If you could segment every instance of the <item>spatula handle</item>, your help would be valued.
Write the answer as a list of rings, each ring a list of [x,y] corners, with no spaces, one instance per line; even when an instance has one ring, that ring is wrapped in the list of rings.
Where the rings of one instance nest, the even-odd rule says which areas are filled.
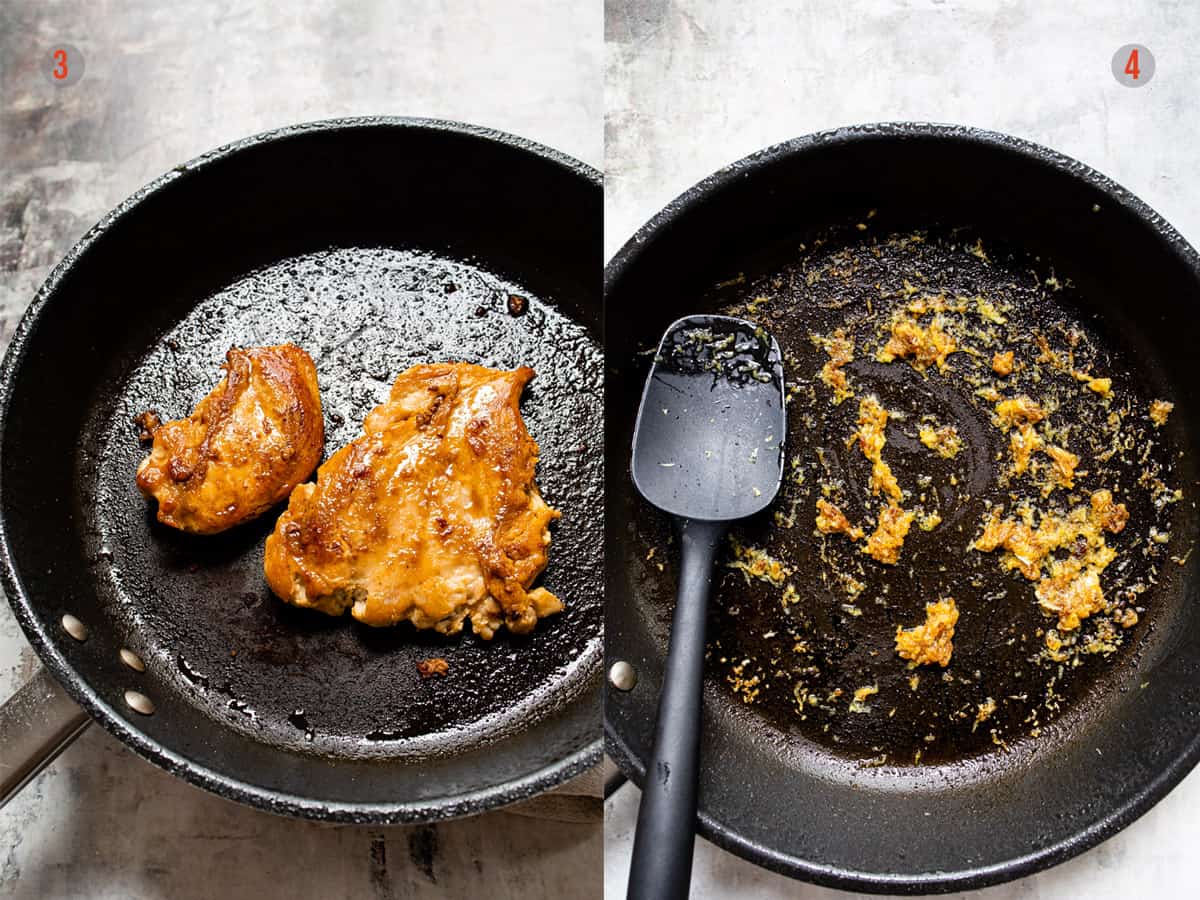
[[[722,524],[685,520],[681,527],[681,572],[656,726],[653,750],[645,775],[633,851],[628,890],[629,900],[669,900],[688,897],[696,818],[702,684],[707,605],[716,550],[727,528]]]

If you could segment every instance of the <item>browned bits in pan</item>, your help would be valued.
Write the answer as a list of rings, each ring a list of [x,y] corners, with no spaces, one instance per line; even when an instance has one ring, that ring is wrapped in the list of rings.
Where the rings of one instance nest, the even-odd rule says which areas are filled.
[[[146,443],[152,441],[155,431],[160,427],[161,423],[160,417],[154,411],[148,410],[141,413],[134,418],[134,423],[139,429],[138,438],[140,442]]]
[[[819,498],[817,502],[817,511],[816,526],[819,531],[825,534],[843,533],[853,541],[856,541],[863,537],[864,533],[862,529],[851,525],[844,513],[835,505]]]
[[[925,622],[912,628],[897,627],[895,638],[897,654],[910,662],[912,667],[934,663],[944,668],[950,663],[953,651],[953,637],[959,614],[954,599],[948,599],[925,605]]]
[[[1174,408],[1174,403],[1162,400],[1155,400],[1150,404],[1149,413],[1149,417],[1156,428],[1166,424],[1167,419]]]
[[[445,676],[449,670],[449,663],[443,658],[430,658],[416,662],[416,667],[422,679],[426,679],[436,676]]]
[[[998,351],[994,353],[991,364],[993,372],[1000,376],[1005,377],[1012,374],[1014,365],[1014,353],[1011,349],[1004,352]]]
[[[507,301],[507,307],[509,314],[515,317],[522,316],[527,312],[528,306],[528,300],[523,296],[515,294],[509,294]]]
[[[879,562],[891,565],[898,563],[905,538],[910,528],[914,514],[901,508],[892,502],[880,512],[875,530],[868,539],[864,552]]]
[[[767,272],[717,280],[711,307],[755,320],[779,339],[787,354],[788,474],[772,515],[736,529],[725,575],[716,581],[709,649],[737,698],[776,725],[855,758],[927,763],[1003,749],[1031,737],[1081,696],[1101,672],[1129,657],[1139,638],[1155,586],[1171,573],[1161,567],[1187,549],[1172,547],[1173,518],[1180,499],[1172,451],[1150,415],[1152,396],[1116,345],[1075,312],[1085,302],[1069,279],[1046,274],[1047,262],[964,231],[865,234],[850,225],[807,240],[797,256]],[[931,624],[928,654],[919,646],[930,597],[954,598],[953,614]],[[847,699],[865,686],[879,691],[848,715]],[[937,675],[914,680],[906,664],[934,665]],[[669,538],[639,525],[649,547]]]

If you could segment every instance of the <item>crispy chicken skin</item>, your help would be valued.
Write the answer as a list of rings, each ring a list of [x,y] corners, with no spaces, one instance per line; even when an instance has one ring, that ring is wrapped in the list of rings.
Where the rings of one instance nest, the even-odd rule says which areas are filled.
[[[414,366],[396,379],[388,400],[367,415],[362,436],[330,457],[319,469],[316,483],[298,486],[266,545],[264,572],[273,591],[285,602],[339,616],[348,609],[353,617],[371,626],[388,626],[405,621],[446,634],[457,634],[468,617],[476,634],[489,640],[503,624],[515,633],[529,632],[541,617],[561,610],[561,602],[545,588],[528,588],[546,566],[550,522],[560,515],[543,501],[533,478],[539,449],[525,427],[518,406],[522,390],[535,373],[527,367],[506,371],[459,363]]]
[[[287,497],[294,487],[310,475],[320,460],[325,435],[315,365],[307,353],[292,344],[227,351],[224,377],[188,417],[153,427],[151,453],[138,467],[137,484],[144,496],[158,500],[158,521],[186,532],[211,535],[256,517]]]

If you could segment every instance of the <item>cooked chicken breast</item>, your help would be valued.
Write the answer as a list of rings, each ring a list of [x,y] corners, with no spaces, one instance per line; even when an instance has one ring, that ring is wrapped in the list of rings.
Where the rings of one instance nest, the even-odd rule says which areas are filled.
[[[506,372],[468,364],[417,365],[397,377],[388,400],[366,416],[363,436],[337,452],[319,469],[316,483],[298,486],[266,545],[265,575],[273,591],[286,602],[338,616],[346,611],[369,626],[387,626],[406,621],[447,634],[458,633],[468,617],[475,632],[487,640],[503,625],[520,634],[531,630],[539,618],[561,610],[561,602],[546,589],[529,587],[546,566],[550,522],[560,515],[543,501],[534,479],[538,450],[517,408],[522,390],[535,373],[528,367]]]
[[[320,460],[325,435],[315,365],[307,353],[294,345],[288,344],[269,347],[228,350],[224,377],[187,418],[156,425],[153,418],[142,416],[143,428],[152,429],[153,448],[137,469],[137,485],[145,496],[157,499],[159,522],[196,534],[213,534],[254,518],[286,498],[294,487],[310,475]]]

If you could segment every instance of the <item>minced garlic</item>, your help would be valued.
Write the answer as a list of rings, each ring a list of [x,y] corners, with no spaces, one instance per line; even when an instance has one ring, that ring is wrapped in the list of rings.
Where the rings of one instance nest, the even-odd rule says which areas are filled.
[[[914,517],[914,513],[903,509],[894,504],[890,504],[880,512],[876,529],[868,539],[864,552],[880,562],[893,565],[898,562],[901,549]]]
[[[1046,412],[1040,405],[1027,396],[1022,395],[1016,398],[999,401],[995,407],[997,418],[1001,427],[1006,430],[1012,427],[1036,424],[1046,417]]]
[[[1155,400],[1150,404],[1149,417],[1155,427],[1160,427],[1165,424],[1174,407],[1172,402],[1161,400]]]
[[[740,570],[748,582],[752,577],[776,586],[782,586],[787,577],[791,574],[791,569],[770,555],[766,551],[756,547],[743,545],[735,537],[730,538],[736,559],[728,563],[729,567]]]
[[[947,356],[957,350],[957,343],[943,329],[940,320],[936,319],[926,328],[910,318],[901,318],[893,322],[889,339],[876,355],[877,361],[887,363],[900,358],[909,359],[912,366],[919,371],[924,371],[931,365],[936,365],[940,373],[947,370]]]
[[[919,439],[923,445],[936,452],[944,458],[953,458],[961,451],[963,443],[955,427],[951,425],[935,428],[930,425],[922,425],[919,430]]]
[[[1017,568],[1027,579],[1039,582],[1035,591],[1040,606],[1048,613],[1058,615],[1058,630],[1068,631],[1078,628],[1082,619],[1107,607],[1098,577],[1117,554],[1105,543],[1104,532],[1119,533],[1124,527],[1129,515],[1124,504],[1115,503],[1109,490],[1100,490],[1091,495],[1090,508],[1081,506],[1064,515],[1045,513],[1035,529],[1032,524],[1033,510],[1026,510],[1023,519],[1004,519],[994,510],[972,547],[982,552],[1006,551],[1001,563],[1008,569]],[[1059,558],[1054,555],[1057,550],[1070,550],[1070,556]]]
[[[1075,470],[1079,462],[1079,457],[1060,447],[1049,445],[1045,447],[1045,451],[1051,458],[1054,464],[1050,471],[1052,481],[1051,486],[1060,486],[1068,489],[1072,488]]]
[[[1041,449],[1044,442],[1031,425],[1025,424],[1010,432],[1010,447],[1014,461],[1013,472],[1018,475],[1024,473],[1028,467],[1033,453]]]
[[[984,702],[979,704],[977,708],[977,712],[972,730],[973,731],[982,723],[988,720],[994,713],[997,708],[997,703],[993,698],[989,697]]]
[[[856,440],[865,457],[873,464],[870,483],[872,493],[877,495],[881,490],[893,501],[898,502],[902,499],[902,492],[888,464],[881,459],[882,450],[886,442],[885,428],[889,414],[873,395],[860,399],[858,421],[858,429],[851,438],[852,442]]]
[[[813,336],[813,341],[827,353],[829,358],[820,370],[819,377],[833,392],[832,402],[835,406],[854,395],[843,367],[854,360],[854,344],[846,335],[844,330],[839,328],[828,337]]]
[[[924,623],[911,629],[897,628],[895,639],[896,651],[901,657],[907,659],[913,667],[926,664],[936,664],[944,668],[949,664],[953,650],[953,636],[959,615],[954,599],[948,599],[926,604],[926,619]],[[910,685],[914,691],[917,685],[915,680]]]
[[[869,713],[870,707],[866,702],[869,698],[879,692],[879,688],[875,684],[858,688],[854,693],[853,698],[849,706],[849,711],[853,713]]]
[[[863,537],[864,533],[862,529],[851,525],[846,517],[839,507],[829,502],[819,498],[816,502],[818,513],[816,519],[816,527],[821,533],[826,534],[842,533],[848,536],[853,542]]]

